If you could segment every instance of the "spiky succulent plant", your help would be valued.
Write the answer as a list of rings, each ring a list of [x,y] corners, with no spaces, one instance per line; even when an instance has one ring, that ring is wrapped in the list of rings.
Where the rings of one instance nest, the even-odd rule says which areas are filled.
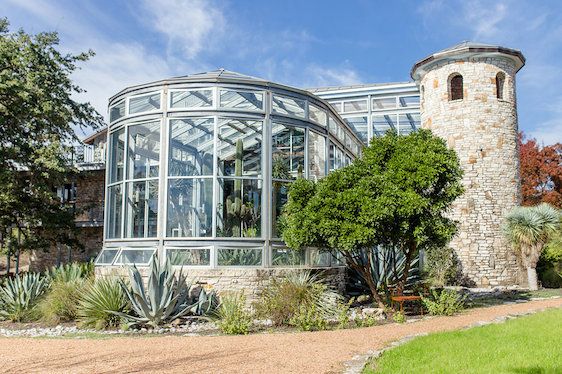
[[[26,273],[26,274],[12,278],[6,280],[0,289],[0,319],[5,319],[15,321],[24,321],[32,319],[36,313],[36,304],[47,288],[48,284],[47,278],[38,273]]]
[[[129,267],[129,286],[121,280],[121,285],[131,304],[132,313],[112,312],[122,317],[132,325],[147,325],[156,327],[170,322],[189,313],[204,312],[206,308],[210,308],[209,300],[215,296],[205,292],[196,300],[189,295],[191,285],[181,271],[176,277],[168,257],[162,265],[155,254],[149,264],[149,275],[146,287],[139,271],[136,266]]]

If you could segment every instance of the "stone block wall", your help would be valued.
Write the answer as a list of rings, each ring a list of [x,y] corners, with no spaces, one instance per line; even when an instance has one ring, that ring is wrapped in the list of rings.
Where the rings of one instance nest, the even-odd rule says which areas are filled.
[[[473,56],[439,62],[430,67],[420,81],[422,126],[446,140],[447,144],[457,152],[464,172],[463,183],[466,192],[455,202],[450,216],[460,223],[458,233],[450,245],[456,250],[465,275],[480,287],[521,284],[519,265],[513,250],[503,237],[501,228],[505,215],[521,201],[517,136],[518,132],[515,87],[515,64],[510,58]],[[459,72],[463,77],[463,100],[450,101],[448,87],[451,76]],[[496,91],[496,75],[499,71],[505,74],[504,92],[503,99],[498,99]]]
[[[261,290],[274,278],[283,277],[287,272],[302,271],[309,271],[320,273],[322,279],[328,284],[342,294],[345,289],[345,268],[341,268],[319,269],[249,269],[235,268],[229,269],[225,268],[221,269],[183,269],[184,274],[192,281],[209,290],[216,290],[219,294],[222,292],[243,292],[245,295],[249,304],[258,299]],[[128,273],[126,267],[106,267],[96,267],[96,276],[126,276]],[[148,277],[148,267],[138,267],[144,279]],[[176,268],[178,272],[180,268]]]

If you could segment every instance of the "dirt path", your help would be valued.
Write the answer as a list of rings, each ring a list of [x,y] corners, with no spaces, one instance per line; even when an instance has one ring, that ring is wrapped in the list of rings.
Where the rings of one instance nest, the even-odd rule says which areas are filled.
[[[259,334],[247,336],[194,337],[165,336],[161,337],[120,337],[108,339],[58,339],[0,338],[0,368],[1,372],[81,373],[146,372],[185,373],[201,372],[224,373],[313,373],[340,372],[343,368],[342,363],[361,353],[382,348],[391,342],[412,334],[458,329],[482,321],[489,321],[504,315],[537,310],[549,307],[562,307],[562,298],[471,310],[463,314],[452,317],[442,317],[401,325],[396,324],[357,329],[302,333]]]

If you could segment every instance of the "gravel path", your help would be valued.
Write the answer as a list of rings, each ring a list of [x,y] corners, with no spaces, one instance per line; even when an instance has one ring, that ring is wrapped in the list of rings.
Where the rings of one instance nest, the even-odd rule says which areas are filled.
[[[502,316],[529,312],[551,307],[562,307],[562,299],[558,298],[478,309],[474,309],[454,317],[441,317],[400,325],[395,324],[357,329],[301,333],[258,334],[247,336],[182,337],[174,336],[150,337],[119,337],[103,339],[39,338],[0,338],[0,359],[2,372],[80,373],[147,372],[175,373],[196,372],[229,373],[310,373],[341,372],[345,361],[350,360],[354,355],[380,349],[392,342],[407,336],[422,333],[458,329],[483,321],[490,321]]]

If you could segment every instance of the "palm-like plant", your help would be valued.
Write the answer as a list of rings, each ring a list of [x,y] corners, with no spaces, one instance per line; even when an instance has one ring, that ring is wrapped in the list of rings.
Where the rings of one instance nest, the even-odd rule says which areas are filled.
[[[561,216],[559,211],[546,203],[531,207],[518,207],[514,209],[507,215],[504,230],[505,236],[513,245],[520,255],[523,264],[527,270],[529,289],[534,290],[538,289],[536,266],[543,249],[551,236],[557,229],[560,223]]]

